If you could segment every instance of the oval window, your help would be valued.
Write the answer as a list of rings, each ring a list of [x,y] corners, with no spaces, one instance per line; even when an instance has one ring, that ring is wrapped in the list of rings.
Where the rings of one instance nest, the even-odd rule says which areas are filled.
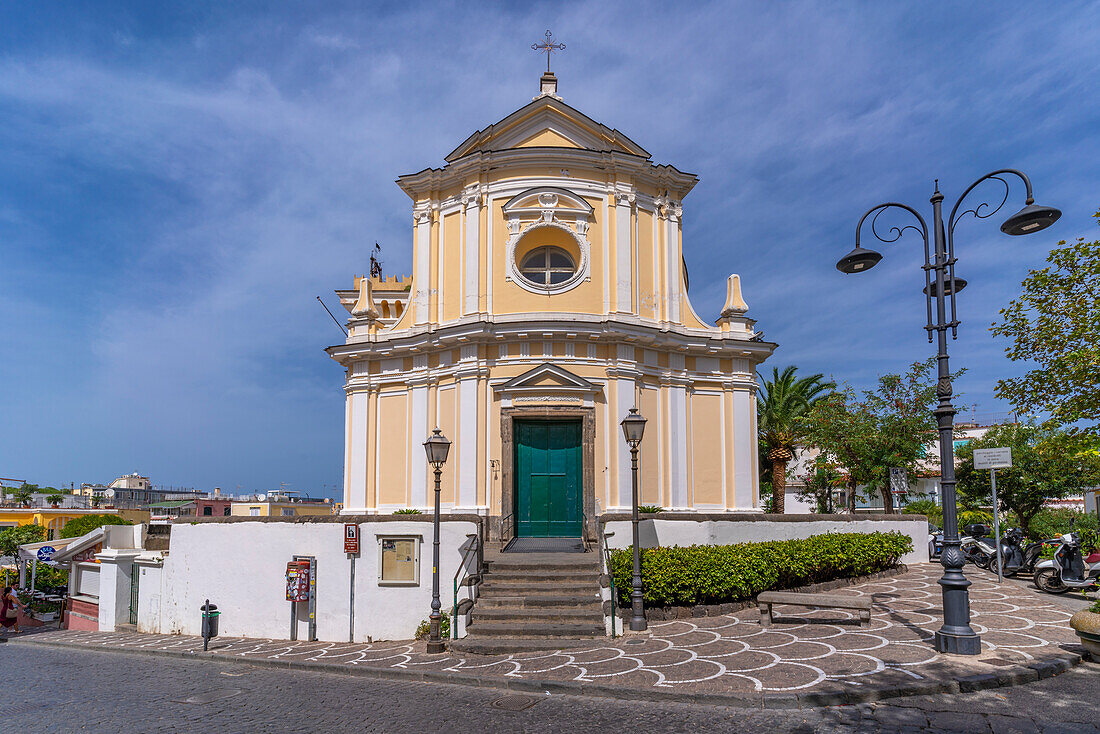
[[[565,282],[575,274],[576,270],[572,257],[564,250],[557,247],[546,246],[534,249],[525,256],[520,264],[519,270],[522,276],[531,283],[541,286],[550,286]]]

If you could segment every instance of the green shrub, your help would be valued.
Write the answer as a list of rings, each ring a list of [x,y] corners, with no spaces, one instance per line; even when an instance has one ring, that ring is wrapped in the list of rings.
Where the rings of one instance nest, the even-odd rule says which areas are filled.
[[[1100,600],[1098,600],[1089,607],[1089,611],[1093,613],[1100,614]]]
[[[1076,532],[1080,535],[1082,551],[1088,553],[1100,547],[1100,537],[1098,537],[1098,517],[1094,514],[1067,508],[1043,509],[1032,519],[1028,535],[1035,540],[1054,538],[1070,532]]]
[[[64,569],[56,568],[39,563],[35,575],[35,588],[40,591],[49,591],[56,587],[63,586],[67,586],[69,578],[69,571]]]
[[[418,515],[423,514],[421,510],[413,508],[405,508],[396,511],[392,514],[399,515]]]
[[[417,640],[427,640],[430,634],[430,620],[425,619],[421,621],[416,630],[414,637]],[[441,618],[441,639],[448,639],[450,634],[450,617],[444,614]]]
[[[910,502],[900,510],[904,514],[916,514],[925,515],[931,523],[942,528],[943,518],[942,508],[932,499],[918,499]]]
[[[993,517],[991,513],[979,510],[964,510],[958,512],[957,519],[957,524],[960,534],[965,526],[971,524],[983,524],[988,525],[991,529],[993,526]]]
[[[99,527],[109,525],[117,525],[128,526],[134,524],[130,521],[126,520],[117,515],[111,514],[91,514],[81,516],[68,521],[60,531],[59,538],[73,538],[80,537]]]
[[[640,513],[659,513],[664,511],[663,507],[655,505],[639,505],[638,509]]]
[[[888,533],[841,533],[812,536],[805,539],[749,543],[720,546],[678,546],[642,550],[642,569],[644,598],[647,603],[659,606],[714,604],[749,599],[764,590],[790,588],[806,584],[864,575],[895,566],[903,555],[912,550],[912,539],[895,531]],[[611,568],[621,603],[628,605],[632,570],[632,549],[611,550]]]

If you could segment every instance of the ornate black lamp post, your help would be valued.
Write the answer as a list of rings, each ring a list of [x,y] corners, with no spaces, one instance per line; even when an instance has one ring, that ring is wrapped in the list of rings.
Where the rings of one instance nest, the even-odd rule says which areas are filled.
[[[872,214],[871,231],[878,240],[887,243],[897,241],[908,228],[919,231],[924,238],[927,318],[926,330],[931,343],[934,331],[938,339],[938,379],[936,392],[939,402],[933,412],[937,419],[939,434],[944,532],[944,548],[941,559],[945,571],[939,582],[942,588],[944,623],[935,636],[935,647],[938,652],[977,655],[981,650],[980,636],[971,628],[968,592],[969,583],[962,572],[964,561],[958,531],[953,449],[953,417],[956,412],[951,402],[952,384],[949,370],[946,333],[949,328],[955,340],[959,323],[956,317],[955,296],[967,283],[954,275],[953,232],[959,207],[973,189],[986,180],[997,180],[1004,186],[1004,197],[996,207],[984,202],[959,214],[959,218],[969,213],[981,219],[991,217],[1007,202],[1010,184],[1000,175],[1011,174],[1020,178],[1026,186],[1026,205],[1002,224],[1001,231],[1011,235],[1031,234],[1046,228],[1060,217],[1059,209],[1034,205],[1031,182],[1025,174],[1013,169],[1002,169],[983,176],[968,187],[954,204],[945,231],[941,207],[943,197],[937,185],[930,201],[933,208],[933,238],[930,244],[927,223],[913,207],[893,202],[882,203],[866,212],[857,225],[855,248],[837,263],[837,270],[851,274],[870,269],[883,258],[880,253],[860,247],[859,240],[862,223]],[[875,227],[878,216],[888,208],[900,208],[912,214],[921,226],[892,227],[884,234],[880,234]],[[932,305],[935,300],[937,318],[933,322]]]
[[[639,538],[639,500],[638,477],[638,448],[642,438],[647,420],[639,414],[637,408],[631,408],[628,415],[621,422],[626,440],[630,447],[632,468],[632,546],[633,550],[632,603],[632,614],[629,627],[633,631],[643,631],[647,629],[647,621],[644,615],[644,609]]]
[[[433,466],[435,479],[434,506],[434,526],[432,592],[431,612],[429,617],[430,631],[426,652],[431,653],[443,653],[446,648],[441,636],[441,611],[439,573],[440,551],[440,508],[441,476],[443,466],[446,462],[451,442],[442,435],[440,428],[435,428],[433,434],[423,443],[427,456],[428,462]]]

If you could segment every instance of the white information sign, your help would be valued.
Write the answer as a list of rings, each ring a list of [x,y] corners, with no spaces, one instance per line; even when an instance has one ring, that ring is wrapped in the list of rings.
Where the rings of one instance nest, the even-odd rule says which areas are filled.
[[[974,449],[974,469],[991,469],[1012,468],[1011,448]]]

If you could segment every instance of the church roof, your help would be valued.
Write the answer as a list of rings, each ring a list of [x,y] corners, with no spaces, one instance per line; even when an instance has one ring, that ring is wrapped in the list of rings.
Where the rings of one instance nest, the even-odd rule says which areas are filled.
[[[449,164],[472,153],[526,147],[564,147],[602,152],[614,151],[649,159],[650,154],[624,134],[596,121],[552,95],[544,94],[497,122],[472,134],[445,158]]]

